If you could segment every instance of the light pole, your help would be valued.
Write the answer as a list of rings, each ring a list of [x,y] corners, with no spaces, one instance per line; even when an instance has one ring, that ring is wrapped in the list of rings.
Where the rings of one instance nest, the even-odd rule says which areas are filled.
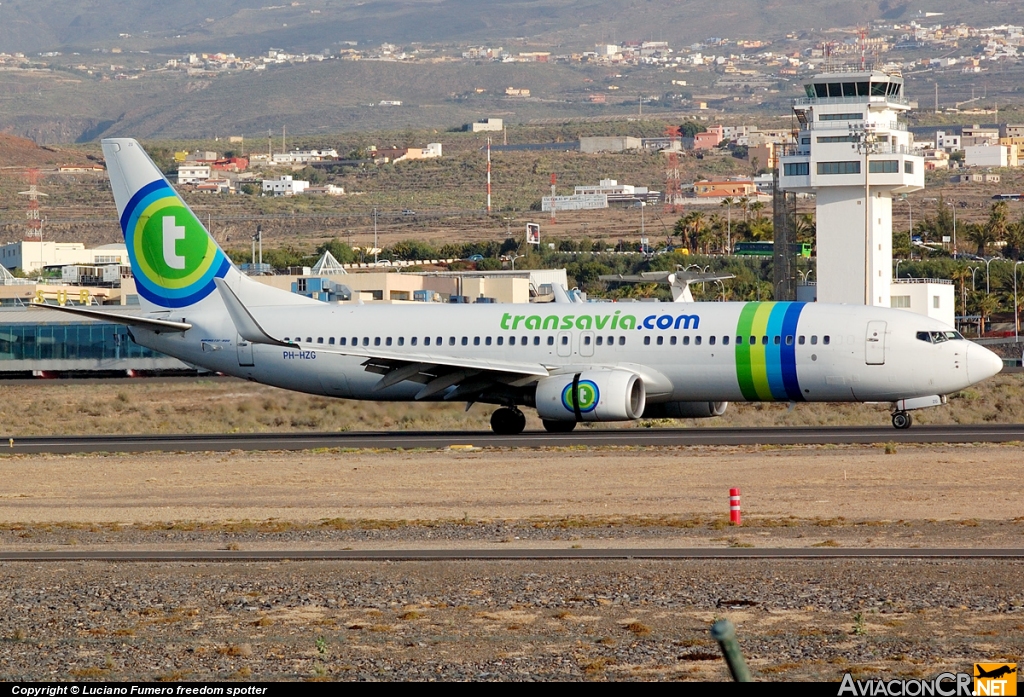
[[[726,289],[723,282],[719,280],[716,280],[715,283],[717,284],[721,287],[722,291],[722,301],[725,302],[726,300]]]
[[[910,248],[910,258],[913,259],[913,226],[912,205],[910,200],[906,194],[903,194],[901,198],[907,203],[909,214],[909,231],[908,235]]]
[[[373,220],[374,242],[374,265],[376,266],[378,262],[378,243],[377,220],[377,209],[375,206],[373,209]]]
[[[986,267],[986,294],[990,294],[990,273],[989,275],[990,268],[989,266],[992,261],[995,260],[995,257],[990,257],[985,261]]]
[[[870,267],[870,188],[869,183],[870,161],[870,154],[880,152],[880,146],[872,123],[866,123],[862,126],[853,128],[854,133],[859,136],[859,141],[852,144],[852,148],[863,156],[864,182],[865,197],[864,202],[864,279],[865,283],[864,296],[864,304],[870,307],[874,289]]]
[[[976,292],[975,277],[975,272],[980,270],[981,266],[973,266],[969,268],[971,268],[972,274],[972,292]]]
[[[710,265],[702,267],[697,264],[692,264],[684,267],[684,272],[689,270],[693,268],[697,269],[699,273],[704,274],[708,273],[710,269]],[[702,280],[701,289],[703,292],[705,288],[705,284]]]
[[[895,276],[897,281],[899,278],[898,272],[899,266],[904,260],[900,259],[897,259],[895,265]]]
[[[953,251],[953,257],[955,260],[957,253],[956,228],[956,201],[947,201],[946,204],[952,208],[953,214],[953,233],[952,237]]]
[[[1019,321],[1018,306],[1017,302],[1018,298],[1017,280],[1016,269],[1019,264],[1024,263],[1024,261],[1016,261],[1013,266],[1014,294],[1014,305],[1013,309],[1015,322],[1015,334],[1014,332],[1015,344],[1018,340],[1019,334]]]
[[[805,272],[798,270],[797,271],[800,276],[805,286],[807,284],[807,280],[813,272],[813,270],[809,270]]]

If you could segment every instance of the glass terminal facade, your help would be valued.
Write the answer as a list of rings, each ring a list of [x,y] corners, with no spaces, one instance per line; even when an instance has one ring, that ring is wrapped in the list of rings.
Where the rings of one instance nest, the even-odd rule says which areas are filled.
[[[81,359],[104,360],[116,360],[134,358],[161,358],[162,354],[136,344],[129,335],[126,326],[100,323],[3,324],[0,317],[0,360],[74,360]]]

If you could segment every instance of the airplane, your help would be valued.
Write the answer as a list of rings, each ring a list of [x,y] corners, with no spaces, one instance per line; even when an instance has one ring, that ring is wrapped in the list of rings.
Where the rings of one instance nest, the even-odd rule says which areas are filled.
[[[46,306],[59,310],[127,325],[134,342],[205,369],[304,393],[359,400],[440,401],[498,405],[489,422],[495,434],[520,434],[527,424],[521,408],[534,408],[548,432],[569,432],[580,422],[636,421],[642,418],[708,418],[723,415],[730,401],[801,402],[890,402],[894,427],[909,428],[911,410],[944,404],[946,395],[995,375],[1003,367],[1000,358],[937,320],[889,308],[794,302],[468,304],[363,305],[325,303],[262,284],[240,273],[135,139],[103,139],[102,146],[143,314],[129,317],[94,308]]]
[[[993,678],[997,679],[1009,674],[1016,672],[1016,668],[1011,668],[1008,663],[990,671],[986,671],[976,664],[975,668],[978,674],[973,677],[980,678]]]

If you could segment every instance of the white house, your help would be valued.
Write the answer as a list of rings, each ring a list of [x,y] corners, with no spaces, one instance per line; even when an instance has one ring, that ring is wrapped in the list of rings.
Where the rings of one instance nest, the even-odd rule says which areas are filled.
[[[1009,147],[1002,145],[978,145],[964,147],[964,165],[971,167],[1003,167],[1012,166],[1009,161]]]
[[[276,178],[263,180],[262,185],[262,191],[264,195],[269,194],[276,196],[289,196],[303,193],[309,186],[309,182],[301,180],[294,180],[291,175],[281,175]]]
[[[211,169],[210,165],[202,165],[182,163],[178,166],[177,181],[178,185],[189,184],[198,184],[207,181],[211,175]]]

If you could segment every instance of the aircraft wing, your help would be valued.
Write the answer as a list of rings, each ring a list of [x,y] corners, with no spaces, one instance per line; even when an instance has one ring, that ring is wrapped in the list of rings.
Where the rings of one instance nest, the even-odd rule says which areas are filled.
[[[367,371],[383,375],[376,389],[382,389],[406,381],[423,383],[424,387],[416,394],[416,399],[425,399],[453,387],[445,399],[463,399],[501,385],[520,386],[550,374],[549,368],[538,363],[524,363],[453,356],[440,353],[426,352],[413,353],[390,351],[385,347],[332,347],[319,344],[307,344],[275,338],[263,329],[227,283],[218,277],[215,281],[239,335],[246,340],[254,343],[365,358],[363,365]]]
[[[32,307],[43,308],[91,318],[121,325],[142,327],[156,332],[167,331],[176,331],[183,332],[191,329],[192,325],[186,322],[177,322],[169,320],[130,315],[124,315],[109,311],[91,309],[86,307],[65,305],[51,305],[43,303],[31,303]]]

